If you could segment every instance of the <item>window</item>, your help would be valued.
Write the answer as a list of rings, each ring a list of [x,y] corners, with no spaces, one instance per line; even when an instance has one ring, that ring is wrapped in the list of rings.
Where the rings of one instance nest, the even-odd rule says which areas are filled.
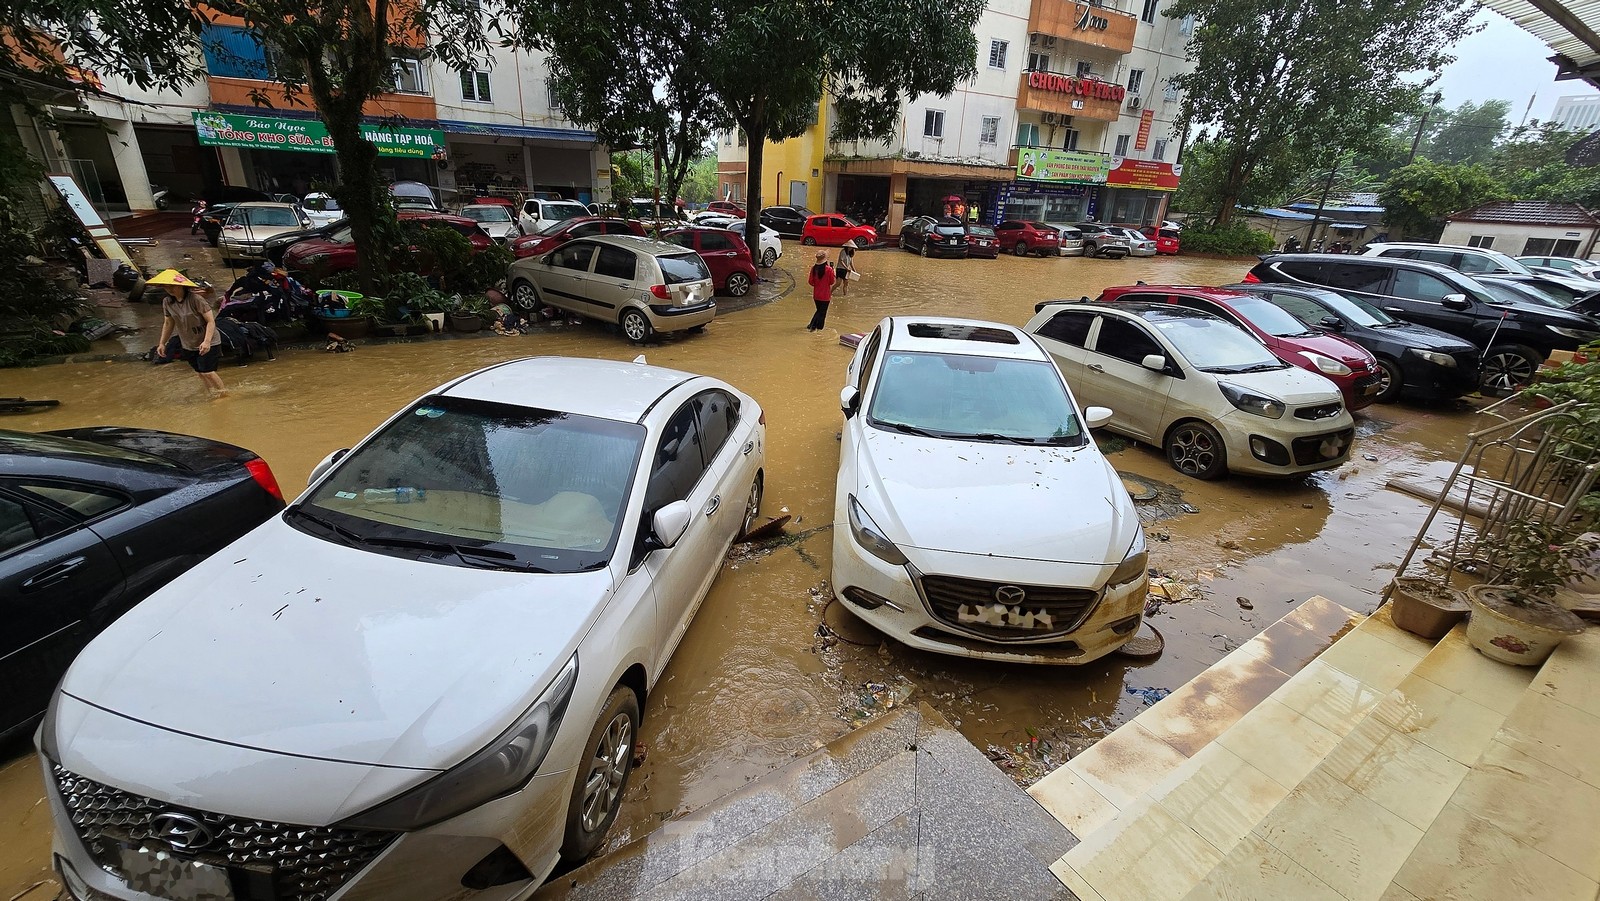
[[[1267,296],[1271,303],[1293,316],[1303,324],[1314,327],[1333,314],[1317,303],[1299,295],[1277,292],[1273,292]]]
[[[1075,71],[1077,77],[1082,78],[1089,77],[1092,73],[1092,63],[1088,62],[1080,61],[1076,63]]]
[[[857,387],[858,391],[864,391],[873,366],[875,362],[881,343],[882,329],[875,329],[868,341],[862,357],[861,367],[858,373]]]
[[[636,268],[635,255],[630,251],[620,248],[604,245],[599,248],[598,259],[594,268],[595,275],[631,281],[634,277]]]
[[[26,509],[21,505],[0,496],[0,554],[4,554],[32,543],[38,539],[38,535]]]
[[[1352,263],[1336,263],[1328,266],[1321,281],[1328,286],[1338,289],[1372,293],[1382,292],[1387,281],[1388,271],[1385,267]],[[1318,281],[1314,275],[1306,281]],[[1323,264],[1311,264],[1319,267]],[[1289,273],[1300,278],[1296,273]]]
[[[1041,337],[1052,339],[1080,348],[1085,346],[1090,326],[1096,315],[1085,311],[1064,311],[1056,315],[1040,327],[1037,334]]]
[[[732,397],[720,390],[710,390],[697,395],[692,402],[698,415],[699,426],[703,437],[702,448],[707,463],[714,459],[735,428],[738,420],[738,404]]]
[[[980,144],[987,144],[992,145],[997,143],[997,138],[1000,121],[999,117],[986,116],[982,118],[979,140]]]
[[[1479,235],[1469,236],[1468,246],[1471,247],[1488,249],[1493,247],[1494,236]]]
[[[1125,157],[1128,152],[1130,141],[1130,136],[1126,134],[1121,134],[1116,137],[1115,143],[1114,156]]]
[[[1154,141],[1151,159],[1159,161],[1164,160],[1165,155],[1169,139],[1163,138]]]
[[[1141,21],[1153,24],[1156,20],[1157,8],[1158,0],[1144,0],[1143,7],[1141,14]]]
[[[701,437],[696,421],[693,400],[683,405],[668,422],[654,456],[644,504],[646,518],[668,503],[686,499],[705,470],[705,463],[701,453]]]
[[[1068,150],[1077,150],[1081,133],[1077,129],[1068,128],[1064,129],[1063,149]]]
[[[266,46],[258,37],[242,27],[223,25],[204,25],[202,31],[201,42],[207,70],[211,75],[218,76],[265,80],[274,77]]]
[[[395,91],[401,93],[424,94],[428,92],[423,65],[420,60],[402,57],[393,60],[394,70]]]
[[[991,40],[989,51],[988,64],[990,68],[1005,69],[1008,46],[1008,42],[1001,40]]]
[[[942,138],[944,129],[944,111],[930,109],[925,111],[924,137]]]
[[[489,72],[482,70],[463,70],[460,74],[463,100],[477,102],[491,102]]]
[[[1145,73],[1143,69],[1134,69],[1129,72],[1125,91],[1129,94],[1139,94],[1142,88],[1142,81]]]
[[[1028,59],[1028,69],[1035,71],[1049,71],[1050,67],[1050,57],[1046,54],[1035,52],[1030,52]]]
[[[1494,273],[1507,271],[1495,259],[1485,256],[1462,254],[1459,258],[1459,264],[1453,267],[1467,274]]]
[[[545,83],[547,95],[547,102],[550,109],[555,112],[561,112],[561,106],[554,79],[546,79]]]
[[[729,251],[734,250],[734,245],[731,239],[725,234],[715,231],[702,231],[700,235],[700,249],[706,251]]]
[[[1039,125],[1034,123],[1019,123],[1017,134],[1017,145],[1025,147],[1040,146],[1040,138]]]
[[[1152,354],[1166,355],[1161,347],[1145,330],[1133,323],[1122,319],[1103,316],[1095,348],[1097,352],[1140,366],[1145,356]]]
[[[1441,301],[1444,296],[1454,293],[1462,293],[1445,281],[1430,274],[1411,270],[1402,269],[1395,272],[1393,294],[1400,297],[1414,300],[1436,302]]]
[[[609,233],[604,223],[596,222],[590,222],[573,226],[567,233],[569,238],[584,237],[588,236]],[[556,220],[559,222],[565,220]]]
[[[691,233],[686,232],[677,232],[666,236],[662,239],[666,242],[689,249],[694,249],[693,244],[693,239]]]
[[[593,256],[596,245],[584,242],[576,242],[565,245],[555,252],[551,261],[554,266],[567,269],[588,272],[590,261]]]
[[[47,503],[64,508],[84,520],[91,520],[128,506],[127,498],[104,489],[79,483],[70,484],[58,483],[28,483],[17,485],[18,489]]]

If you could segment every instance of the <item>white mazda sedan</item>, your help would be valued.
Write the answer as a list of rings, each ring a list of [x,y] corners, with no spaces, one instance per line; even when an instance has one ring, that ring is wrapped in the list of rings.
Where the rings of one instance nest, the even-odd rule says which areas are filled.
[[[55,866],[74,899],[213,899],[293,901],[526,897],[559,862],[590,855],[613,821],[632,766],[641,708],[718,572],[726,550],[757,513],[762,493],[764,418],[756,401],[719,380],[640,364],[541,357],[500,364],[441,386],[398,413],[352,450],[333,454],[314,470],[310,489],[281,514],[178,578],[106,630],[81,653],[58,689],[38,737],[55,825]]]
[[[834,518],[832,586],[841,605],[874,627],[915,649],[991,660],[1080,665],[1108,654],[1132,638],[1141,623],[1147,584],[1145,540],[1135,508],[1119,477],[1092,440],[1088,430],[1110,418],[1111,410],[1093,406],[1081,413],[1060,373],[1034,338],[1015,328],[997,323],[920,317],[885,318],[857,348],[840,401],[845,414]]]

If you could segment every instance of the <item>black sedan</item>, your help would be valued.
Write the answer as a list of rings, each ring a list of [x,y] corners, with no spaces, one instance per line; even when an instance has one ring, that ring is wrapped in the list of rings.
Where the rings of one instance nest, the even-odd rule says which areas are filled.
[[[248,450],[206,439],[150,430],[104,427],[42,433],[0,432],[0,642],[0,739],[26,728],[45,709],[53,689],[78,651],[99,631],[151,593],[283,509],[282,495],[267,464]]]
[[[1382,379],[1378,402],[1394,402],[1404,394],[1423,399],[1446,400],[1477,391],[1479,352],[1472,344],[1441,331],[1396,320],[1371,303],[1320,288],[1274,284],[1246,283],[1226,286],[1228,290],[1258,295],[1313,328],[1334,332],[1367,350],[1377,359]]]
[[[965,227],[961,221],[953,218],[938,219],[928,216],[920,216],[907,221],[900,232],[899,245],[901,249],[916,252],[925,257],[934,255],[964,257],[969,253]]]
[[[782,235],[792,237],[801,237],[807,218],[816,214],[807,208],[791,206],[774,206],[762,209],[759,215],[760,224],[770,228]]]

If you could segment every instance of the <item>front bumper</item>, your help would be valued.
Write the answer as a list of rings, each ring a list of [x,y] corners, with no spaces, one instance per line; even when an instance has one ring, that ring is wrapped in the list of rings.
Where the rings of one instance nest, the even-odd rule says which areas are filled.
[[[237,259],[266,259],[265,245],[260,242],[235,242],[224,238],[219,241],[219,249],[225,254]]]
[[[1433,400],[1447,400],[1473,393],[1479,389],[1479,374],[1476,351],[1469,353],[1451,354],[1457,361],[1456,366],[1441,366],[1407,353],[1401,357],[1401,369],[1404,394],[1420,399]]]
[[[1302,420],[1287,414],[1280,420],[1271,420],[1236,410],[1213,423],[1222,436],[1227,450],[1227,465],[1230,472],[1267,476],[1292,476],[1336,467],[1348,460],[1354,441],[1354,422],[1347,411],[1323,420]],[[1326,450],[1337,450],[1331,457]]]

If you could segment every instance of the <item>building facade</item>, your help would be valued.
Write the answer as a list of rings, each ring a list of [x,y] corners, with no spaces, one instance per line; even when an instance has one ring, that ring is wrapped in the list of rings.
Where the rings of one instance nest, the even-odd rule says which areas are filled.
[[[1590,132],[1600,128],[1600,93],[1587,95],[1572,95],[1559,97],[1550,118],[1551,121],[1559,124],[1563,130],[1573,131]]]
[[[1600,237],[1600,219],[1579,204],[1537,201],[1501,201],[1483,204],[1451,215],[1440,237],[1440,243],[1489,248],[1514,256],[1556,256],[1589,258],[1595,255]]]

